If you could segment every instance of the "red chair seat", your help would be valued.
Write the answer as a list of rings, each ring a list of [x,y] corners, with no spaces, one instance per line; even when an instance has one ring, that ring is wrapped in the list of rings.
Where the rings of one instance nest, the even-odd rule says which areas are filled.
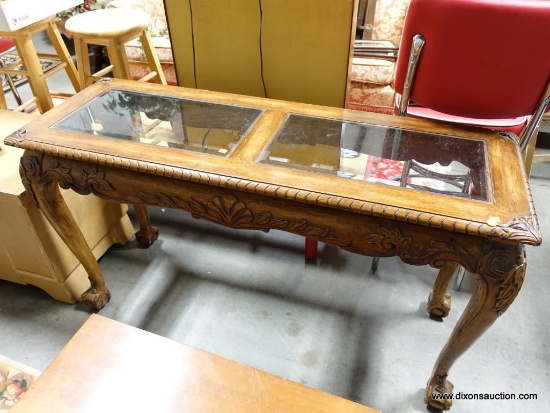
[[[455,123],[466,125],[477,126],[495,130],[511,132],[517,135],[521,132],[529,119],[529,116],[523,116],[514,118],[496,119],[482,119],[457,116],[444,113],[428,108],[410,103],[407,109],[407,116],[411,117],[435,120],[439,121]],[[399,107],[401,96],[399,93],[396,97],[396,106]]]

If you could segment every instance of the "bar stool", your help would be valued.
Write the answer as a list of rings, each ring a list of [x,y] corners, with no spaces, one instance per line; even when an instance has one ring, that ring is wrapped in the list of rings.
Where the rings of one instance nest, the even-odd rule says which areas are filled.
[[[151,17],[143,11],[130,8],[108,8],[100,10],[96,10],[76,15],[67,20],[65,27],[68,32],[73,35],[79,73],[80,84],[83,89],[112,71],[114,78],[131,79],[128,59],[126,55],[124,44],[129,41],[139,37],[147,60],[147,65],[151,71],[139,81],[148,81],[154,78],[157,83],[166,84],[166,80],[157,55],[152,43],[150,35],[147,29],[151,23]],[[95,73],[91,72],[88,50],[88,45],[101,45],[106,47],[110,62],[109,66]]]
[[[34,97],[19,106],[16,110],[24,110],[35,102],[41,114],[55,107],[46,80],[47,78],[64,68],[76,92],[80,91],[80,86],[76,68],[58,29],[54,22],[54,15],[17,30],[13,31],[0,31],[0,38],[12,39],[19,56],[17,60],[0,68],[0,74],[7,75],[19,75],[27,77],[28,82]],[[56,55],[37,53],[32,39],[33,35],[45,31],[48,36],[57,54]],[[39,57],[58,58],[62,61],[60,65],[45,74],[42,69]],[[7,106],[3,89],[0,92],[0,109],[7,109]],[[20,65],[24,66],[22,70],[16,68]]]

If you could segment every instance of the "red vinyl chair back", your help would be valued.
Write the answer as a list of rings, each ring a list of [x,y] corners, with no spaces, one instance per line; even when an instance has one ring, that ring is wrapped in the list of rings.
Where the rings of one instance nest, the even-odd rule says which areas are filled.
[[[4,38],[0,37],[0,55],[13,49],[15,49],[15,44],[12,38]]]
[[[550,1],[538,0],[412,0],[407,15],[398,60],[395,84],[396,93],[403,94],[409,56],[413,36],[420,34],[425,38],[409,100],[426,108],[456,116],[483,119],[497,119],[527,116],[534,113],[550,79]]]

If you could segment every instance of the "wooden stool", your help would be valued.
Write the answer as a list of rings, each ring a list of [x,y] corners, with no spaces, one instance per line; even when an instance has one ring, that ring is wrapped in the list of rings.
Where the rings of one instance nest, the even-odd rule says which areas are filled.
[[[129,8],[108,8],[79,14],[70,18],[65,25],[66,30],[74,36],[74,40],[81,88],[83,88],[98,80],[103,76],[112,71],[115,78],[131,79],[128,59],[126,55],[124,44],[133,39],[139,37],[147,60],[146,65],[150,68],[151,72],[139,80],[146,81],[154,78],[157,83],[166,84],[166,80],[157,55],[152,43],[150,35],[147,29],[151,23],[151,17],[146,13],[140,10]],[[111,65],[95,73],[91,72],[88,50],[88,45],[101,45],[106,47]]]
[[[19,57],[16,61],[0,69],[0,74],[13,75],[21,75],[26,77],[34,97],[19,106],[16,110],[23,110],[35,102],[41,114],[54,107],[50,91],[47,84],[46,79],[64,68],[76,92],[80,91],[80,85],[76,68],[61,36],[52,16],[15,31],[0,31],[0,37],[10,38],[14,41]],[[52,44],[56,51],[57,55],[37,53],[31,36],[42,31],[46,32]],[[45,74],[42,69],[39,57],[59,58],[63,63]],[[3,90],[0,90],[0,109],[8,109]],[[23,70],[15,69],[22,64]]]

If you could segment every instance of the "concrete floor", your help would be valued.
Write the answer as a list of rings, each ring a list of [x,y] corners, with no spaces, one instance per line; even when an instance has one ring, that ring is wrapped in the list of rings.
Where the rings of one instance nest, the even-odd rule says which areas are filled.
[[[453,311],[442,323],[429,319],[425,310],[427,297],[436,274],[433,268],[408,266],[393,258],[381,260],[378,273],[374,275],[369,272],[370,258],[321,245],[317,263],[305,262],[303,255],[303,238],[276,231],[266,233],[223,228],[175,211],[151,208],[151,216],[162,232],[159,239],[150,249],[142,249],[133,238],[125,247],[115,246],[99,261],[113,298],[99,314],[169,338],[387,412],[398,413],[427,411],[423,401],[424,386],[435,361],[475,286],[473,278],[467,278],[459,292],[453,292]],[[550,260],[546,243],[539,247],[528,247],[528,273],[523,289],[512,306],[474,346],[458,360],[450,375],[456,393],[529,393],[538,395],[538,400],[454,401],[452,412],[522,412],[545,411],[550,395],[549,300],[550,280],[547,276]],[[37,369],[44,369],[91,314],[85,306],[59,303],[37,288],[0,281],[0,353]],[[532,189],[543,234],[550,234],[550,163],[534,165],[531,181]]]

